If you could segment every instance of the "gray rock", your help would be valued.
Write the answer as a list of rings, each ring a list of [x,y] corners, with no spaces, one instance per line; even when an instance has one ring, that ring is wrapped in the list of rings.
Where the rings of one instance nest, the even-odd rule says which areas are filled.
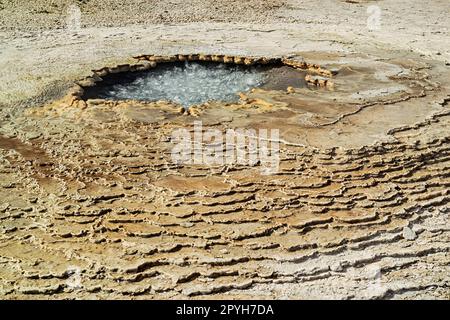
[[[344,270],[342,264],[339,262],[335,263],[334,263],[330,266],[330,270],[336,272],[342,272]]]
[[[403,230],[402,235],[404,239],[411,241],[416,239],[417,237],[417,235],[415,231],[408,227],[404,227]]]
[[[36,139],[40,137],[41,137],[41,133],[37,132],[27,132],[25,136],[27,140],[31,140]]]

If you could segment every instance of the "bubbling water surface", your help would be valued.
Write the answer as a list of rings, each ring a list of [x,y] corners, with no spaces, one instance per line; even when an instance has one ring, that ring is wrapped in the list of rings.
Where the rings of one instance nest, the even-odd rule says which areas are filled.
[[[98,97],[105,99],[124,100],[131,99],[136,100],[151,101],[166,100],[178,103],[187,108],[192,105],[201,104],[211,100],[229,102],[237,102],[239,99],[238,93],[242,92],[246,92],[253,88],[263,85],[266,80],[267,76],[265,69],[256,66],[252,67],[214,63],[187,62],[183,64],[178,64],[164,65],[145,73],[140,74],[135,78],[129,81],[116,83],[103,87],[98,93]]]

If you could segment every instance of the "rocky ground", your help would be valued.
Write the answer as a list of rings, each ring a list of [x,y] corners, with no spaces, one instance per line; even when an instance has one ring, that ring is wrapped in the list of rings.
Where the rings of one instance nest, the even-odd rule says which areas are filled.
[[[320,5],[309,1],[223,1],[216,3],[201,1],[46,1],[4,1],[0,1],[0,243],[0,294],[4,299],[33,298],[108,298],[112,299],[185,298],[229,298],[450,299],[449,145],[450,91],[448,1],[321,1]],[[242,96],[242,104],[211,103],[184,114],[171,103],[85,101],[73,98],[74,83],[102,67],[145,62],[151,55],[139,62],[131,57],[144,54],[173,55],[201,53],[232,56],[288,58],[303,67],[309,78],[325,77],[331,86],[256,91]],[[239,165],[217,166],[182,165],[171,162],[171,132],[178,128],[192,129],[193,122],[202,120],[204,127],[225,130],[231,128],[280,129],[281,170],[272,176],[261,175],[260,168]],[[82,11],[81,30],[66,29],[67,5],[76,3]],[[381,10],[380,30],[367,29],[368,5],[378,5]]]

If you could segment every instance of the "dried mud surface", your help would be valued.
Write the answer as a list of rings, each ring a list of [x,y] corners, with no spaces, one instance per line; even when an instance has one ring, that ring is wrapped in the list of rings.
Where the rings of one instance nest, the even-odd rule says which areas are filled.
[[[351,20],[338,27],[326,27],[328,7],[315,8],[298,0],[282,4],[268,23],[259,25],[208,23],[122,27],[122,19],[110,28],[87,28],[79,35],[24,33],[13,25],[2,32],[3,45],[0,105],[0,297],[7,299],[69,299],[73,298],[134,299],[167,299],[182,298],[205,299],[297,299],[326,298],[349,299],[450,299],[450,221],[449,217],[450,153],[450,70],[448,64],[448,35],[432,39],[425,46],[415,27],[408,30],[410,38],[392,42],[390,29],[376,34],[358,34],[358,19],[339,13],[351,8],[363,8],[374,1],[328,1],[335,6],[337,20]],[[209,103],[186,112],[168,102],[147,103],[131,101],[80,100],[75,83],[91,86],[93,71],[109,65],[108,73],[153,60],[152,53],[180,60],[177,54],[221,53],[217,60],[240,56],[268,57],[286,60],[293,66],[303,66],[309,86],[282,90],[257,89],[242,96],[242,104]],[[202,120],[204,128],[268,128],[280,129],[280,171],[274,175],[261,175],[260,168],[240,165],[215,166],[181,165],[172,163],[170,135],[175,128],[193,128],[193,122]],[[422,20],[412,13],[400,22],[390,17],[420,5],[419,1],[398,1],[395,7],[388,7],[384,23],[405,27],[409,19]],[[438,27],[445,32],[447,26],[442,22],[422,28],[427,33]],[[318,27],[305,30],[305,19]],[[447,2],[432,1],[444,9]],[[145,54],[139,61],[130,57]],[[85,47],[104,49],[93,52]],[[301,8],[303,15],[293,15]]]

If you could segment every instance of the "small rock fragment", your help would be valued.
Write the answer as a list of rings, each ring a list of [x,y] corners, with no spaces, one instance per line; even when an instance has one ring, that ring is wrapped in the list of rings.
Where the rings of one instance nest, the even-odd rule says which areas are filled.
[[[416,235],[415,231],[408,227],[404,227],[403,230],[402,235],[404,239],[411,241],[416,239],[417,237],[417,233]]]

